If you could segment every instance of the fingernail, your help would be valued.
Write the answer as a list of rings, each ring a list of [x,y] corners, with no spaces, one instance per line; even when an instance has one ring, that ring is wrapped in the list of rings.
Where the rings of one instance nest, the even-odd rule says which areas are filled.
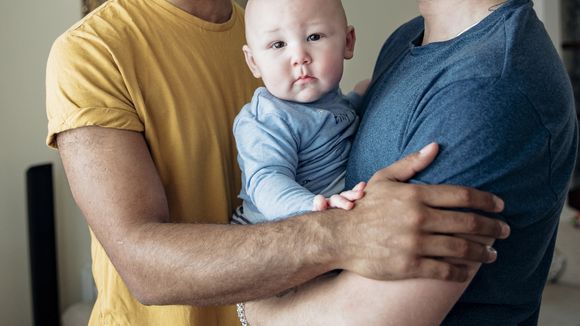
[[[486,247],[486,248],[488,252],[489,256],[487,257],[489,257],[488,261],[489,263],[494,262],[497,258],[497,252],[493,247],[489,246]]]
[[[504,207],[504,201],[500,198],[496,196],[493,196],[493,200],[497,210],[499,211],[503,211]]]
[[[435,143],[431,143],[422,148],[419,152],[420,155],[425,155],[427,153],[427,149]]]
[[[511,231],[511,229],[509,225],[505,223],[502,223],[501,234],[502,232],[502,237],[506,238],[507,237],[510,235]]]

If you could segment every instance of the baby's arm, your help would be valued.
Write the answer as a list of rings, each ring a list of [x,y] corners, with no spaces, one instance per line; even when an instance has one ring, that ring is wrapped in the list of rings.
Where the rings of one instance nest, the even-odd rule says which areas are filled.
[[[244,107],[236,119],[234,126],[234,133],[239,154],[238,159],[244,180],[242,185],[244,194],[242,199],[253,204],[267,220],[273,220],[313,210],[313,199],[315,195],[296,181],[296,172],[299,164],[298,154],[300,143],[299,131],[295,130],[294,126],[285,120],[283,113],[277,115],[276,110],[268,110],[263,107],[269,104],[266,99],[260,98],[261,108]]]
[[[338,208],[346,210],[351,210],[354,206],[354,202],[360,199],[364,196],[364,190],[366,186],[366,182],[360,182],[351,190],[344,191],[339,194],[332,195],[330,198],[327,198],[322,195],[316,195],[313,200],[313,211],[323,211],[329,208]]]

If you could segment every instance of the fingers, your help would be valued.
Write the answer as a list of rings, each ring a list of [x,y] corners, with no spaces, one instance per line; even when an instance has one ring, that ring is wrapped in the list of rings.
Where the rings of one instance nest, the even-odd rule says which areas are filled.
[[[467,187],[447,185],[416,185],[419,187],[422,199],[425,204],[432,207],[442,207],[465,208],[476,209],[489,212],[501,212],[504,208],[504,203],[502,199],[490,193]]]
[[[364,191],[364,190],[366,187],[366,182],[359,182],[358,184],[354,186],[352,190],[357,191]]]
[[[456,234],[464,234],[495,238],[496,239],[504,239],[508,237],[510,233],[510,229],[507,224],[499,220],[485,217],[474,213],[466,212],[448,211],[436,209],[428,209],[427,213],[428,217],[420,219],[422,223],[421,230],[433,233]]]
[[[323,211],[327,209],[328,207],[328,203],[326,199],[323,195],[316,195],[313,200],[313,211]]]
[[[438,152],[438,144],[434,143],[431,143],[419,151],[411,154],[383,169],[377,172],[371,179],[372,180],[378,178],[385,178],[390,180],[403,181],[407,181],[417,173],[429,166],[436,156]]]
[[[467,281],[469,277],[469,267],[465,265],[461,265],[451,264],[447,262],[441,260],[433,259],[421,259],[417,267],[417,272],[415,276],[421,278],[428,278],[448,281],[463,282]]]
[[[328,199],[328,203],[331,208],[338,208],[346,210],[350,210],[354,207],[354,203],[346,198],[342,196],[337,194],[332,196]]]
[[[339,194],[341,196],[352,202],[360,199],[365,196],[364,195],[364,188],[366,187],[366,183],[364,182],[360,182],[351,190],[345,191]]]
[[[429,236],[424,238],[420,249],[422,256],[451,258],[458,259],[462,261],[466,261],[486,263],[493,263],[497,258],[497,254],[496,250],[489,246],[463,238],[451,236],[444,236]]]

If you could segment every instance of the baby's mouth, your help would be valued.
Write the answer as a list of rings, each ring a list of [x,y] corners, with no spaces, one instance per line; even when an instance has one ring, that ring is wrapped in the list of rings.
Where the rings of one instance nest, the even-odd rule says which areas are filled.
[[[314,80],[315,78],[309,75],[302,75],[297,78],[296,77],[295,83],[297,83],[301,84],[310,82]]]

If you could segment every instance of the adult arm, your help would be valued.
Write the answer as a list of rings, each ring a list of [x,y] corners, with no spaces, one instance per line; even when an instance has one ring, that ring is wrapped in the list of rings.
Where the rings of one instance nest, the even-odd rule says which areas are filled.
[[[525,190],[513,175],[544,155],[540,149],[543,136],[536,137],[541,140],[537,143],[530,142],[529,130],[542,131],[535,119],[519,119],[525,115],[532,116],[533,109],[521,94],[506,91],[505,85],[479,80],[474,82],[464,82],[449,86],[435,95],[422,110],[417,123],[409,126],[411,137],[406,139],[403,154],[412,152],[428,139],[437,141],[445,148],[434,162],[412,181],[423,184],[463,184],[488,190],[512,199],[511,210],[521,205],[520,191]],[[345,273],[334,279],[325,279],[307,284],[296,293],[280,298],[273,298],[260,302],[247,304],[249,318],[252,325],[288,325],[295,323],[314,325],[335,324],[342,325],[439,325],[463,293],[482,265],[470,262],[468,280],[458,283],[416,279],[384,282],[368,279],[352,273]],[[514,155],[528,146],[536,147],[529,156]],[[505,215],[493,214],[494,218],[505,220]],[[519,243],[520,250],[527,248],[529,244]],[[473,239],[491,244],[490,239]],[[515,252],[504,252],[506,256],[513,256]],[[372,195],[368,187],[366,198]],[[502,267],[510,264],[504,260]],[[500,283],[501,275],[495,275]],[[496,273],[501,273],[501,269],[495,269]],[[519,250],[512,246],[510,250]]]
[[[465,267],[427,258],[434,256],[453,257],[476,261],[489,261],[494,259],[482,245],[453,237],[440,237],[441,233],[474,233],[496,238],[506,236],[504,224],[472,214],[433,209],[429,207],[465,207],[497,212],[502,207],[491,194],[460,187],[411,185],[395,181],[399,175],[411,175],[431,162],[437,150],[432,147],[423,154],[414,154],[398,164],[379,173],[368,186],[371,190],[359,203],[357,212],[334,210],[311,214],[279,222],[252,226],[185,224],[171,224],[164,191],[143,137],[141,133],[97,127],[82,127],[57,134],[57,142],[72,192],[89,225],[133,295],[144,304],[177,304],[214,305],[264,298],[302,283],[329,270],[342,268],[376,279],[399,279],[413,277],[426,277],[454,280],[466,280]]]

